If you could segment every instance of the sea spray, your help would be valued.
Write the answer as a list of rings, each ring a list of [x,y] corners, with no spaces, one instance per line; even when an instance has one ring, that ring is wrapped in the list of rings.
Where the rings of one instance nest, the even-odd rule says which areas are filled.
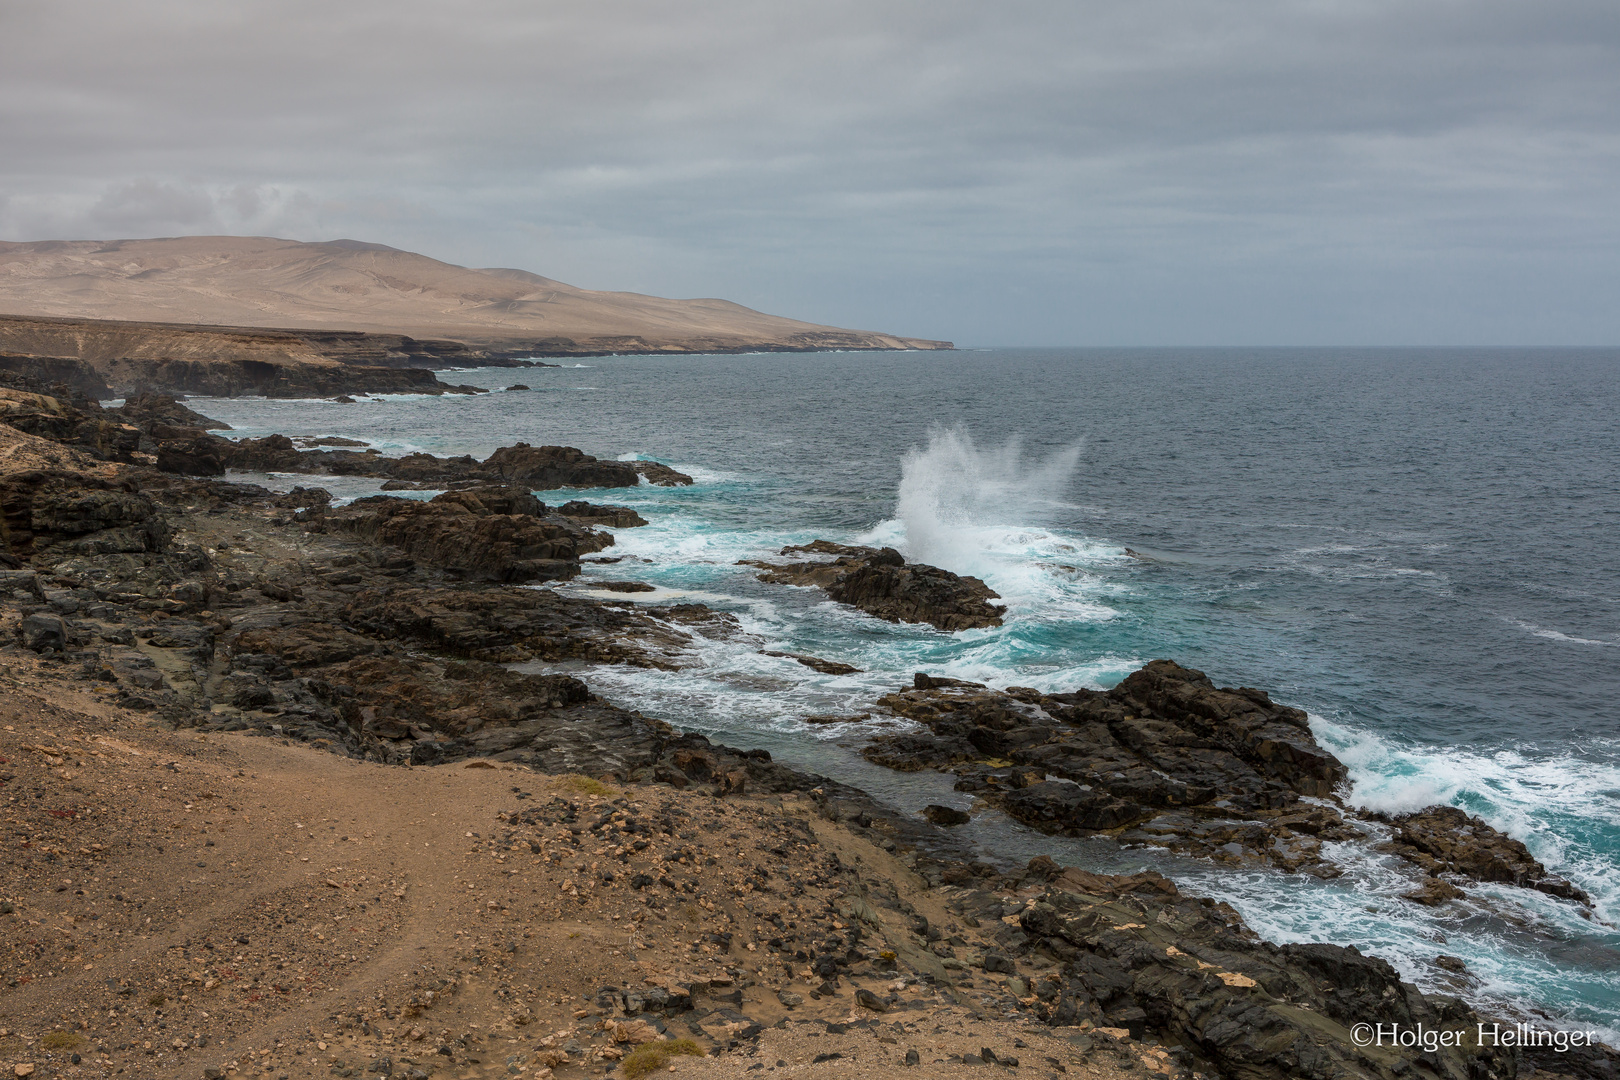
[[[995,554],[1009,542],[1008,530],[1024,531],[1061,504],[1076,472],[1083,445],[1079,440],[1034,463],[1027,461],[1021,437],[1012,436],[998,448],[981,448],[964,429],[936,427],[930,431],[927,446],[909,450],[902,460],[902,473],[897,492],[896,519],[903,529],[905,552],[914,560],[962,573],[982,575],[995,569]]]

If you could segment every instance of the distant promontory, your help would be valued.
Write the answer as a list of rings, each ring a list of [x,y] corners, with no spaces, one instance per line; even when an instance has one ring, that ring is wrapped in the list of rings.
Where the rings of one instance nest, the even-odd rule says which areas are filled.
[[[309,243],[269,238],[221,236],[109,241],[0,242],[0,365],[33,376],[72,381],[95,393],[99,384],[121,395],[138,389],[211,394],[266,393],[281,396],[444,389],[426,369],[515,362],[518,358],[633,353],[949,349],[951,343],[819,325],[767,314],[719,299],[668,299],[631,293],[585,290],[517,269],[468,269],[389,247],[347,240]]]

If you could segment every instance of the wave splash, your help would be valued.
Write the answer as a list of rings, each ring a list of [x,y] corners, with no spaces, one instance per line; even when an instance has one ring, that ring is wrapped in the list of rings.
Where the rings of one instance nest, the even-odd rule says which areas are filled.
[[[1078,441],[1036,462],[1027,461],[1021,437],[1013,436],[999,447],[980,447],[963,427],[931,429],[926,447],[913,449],[904,454],[897,496],[895,523],[903,530],[903,547],[910,558],[957,572],[983,576],[996,570],[997,556],[1012,547],[1027,550],[1046,534],[1028,525],[1060,505],[1077,468],[1084,443]]]

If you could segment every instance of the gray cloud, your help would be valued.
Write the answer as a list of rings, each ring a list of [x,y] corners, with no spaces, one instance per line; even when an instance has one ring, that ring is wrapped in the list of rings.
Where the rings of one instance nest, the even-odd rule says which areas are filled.
[[[1044,0],[761,4],[744,0],[424,3],[0,1],[0,234],[16,239],[225,231],[377,240],[470,265],[515,265],[587,286],[724,297],[797,317],[975,342],[1613,342],[1620,334],[1614,292],[1620,242],[1620,11],[1611,2],[1482,0],[1142,0],[1129,4]]]

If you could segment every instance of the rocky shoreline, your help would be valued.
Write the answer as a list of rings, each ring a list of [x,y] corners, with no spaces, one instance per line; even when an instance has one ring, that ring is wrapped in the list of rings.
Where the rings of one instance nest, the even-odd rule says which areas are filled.
[[[1074,1032],[1070,1045],[1164,1076],[1325,1077],[1608,1075],[1607,1053],[1526,1056],[1472,1042],[1419,1055],[1357,1048],[1349,1027],[1358,1022],[1472,1029],[1481,1018],[1459,997],[1422,994],[1385,962],[1336,945],[1273,946],[1259,939],[1229,907],[1186,895],[1161,876],[1107,877],[1037,859],[1025,868],[983,862],[948,828],[960,811],[905,816],[840,783],[785,767],[762,751],[724,747],[603,699],[572,674],[527,674],[505,665],[581,661],[673,670],[685,663],[693,629],[725,636],[736,620],[699,604],[634,604],[506,585],[564,580],[641,518],[623,507],[541,503],[531,489],[691,483],[658,462],[603,462],[571,448],[513,446],[485,458],[387,457],[350,448],[301,449],[283,437],[235,442],[210,433],[210,421],[173,400],[149,395],[106,410],[84,395],[12,375],[0,378],[0,614],[11,654],[37,664],[43,678],[173,732],[257,734],[379,766],[434,768],[471,763],[623,786],[639,804],[794,805],[894,866],[826,865],[824,909],[797,934],[750,929],[748,950],[776,960],[806,986],[775,994],[778,1009],[809,993],[876,1021],[927,990],[927,1008],[947,1009],[971,986],[981,1014]],[[1106,692],[1000,689],[922,674],[872,707],[912,723],[908,732],[874,738],[862,752],[886,768],[948,772],[978,803],[1042,831],[1163,847],[1222,864],[1334,876],[1322,843],[1387,834],[1384,845],[1428,875],[1413,903],[1449,903],[1474,881],[1509,882],[1583,904],[1585,896],[1535,862],[1523,845],[1447,806],[1385,820],[1352,811],[1338,798],[1346,768],[1313,740],[1303,714],[1254,689],[1217,687],[1203,674],[1161,659]],[[784,552],[832,558],[761,566],[766,581],[812,586],[874,615],[956,629],[1000,624],[984,583],[902,560],[895,552],[822,543]],[[665,843],[618,803],[596,807],[589,830],[630,850],[601,884],[629,889],[643,917],[684,887],[634,845]],[[378,496],[340,507],[318,486],[283,494],[218,479],[226,468],[368,477],[450,489],[425,502]],[[694,995],[621,988],[589,999],[600,1018],[664,1025],[694,1010]],[[585,829],[584,807],[565,800],[504,815],[505,849],[540,856],[548,829]],[[722,1039],[698,1022],[711,1048],[743,1053],[768,1025],[738,997]],[[40,882],[48,869],[24,857],[12,870]],[[722,956],[741,948],[729,933],[710,942]],[[784,853],[790,876],[814,869]],[[565,1055],[545,1068],[586,1067]]]
[[[461,340],[364,331],[265,328],[0,314],[0,371],[48,383],[60,382],[99,399],[132,396],[141,392],[226,397],[256,395],[274,398],[339,398],[353,395],[474,393],[481,389],[442,382],[434,372],[469,367],[551,367],[540,359],[635,354],[737,354],[757,352],[796,353],[835,350],[950,349],[950,343],[908,339],[830,328],[806,328],[783,339],[751,339],[728,335],[690,335],[677,342],[636,334],[600,334],[580,337],[525,335]]]

